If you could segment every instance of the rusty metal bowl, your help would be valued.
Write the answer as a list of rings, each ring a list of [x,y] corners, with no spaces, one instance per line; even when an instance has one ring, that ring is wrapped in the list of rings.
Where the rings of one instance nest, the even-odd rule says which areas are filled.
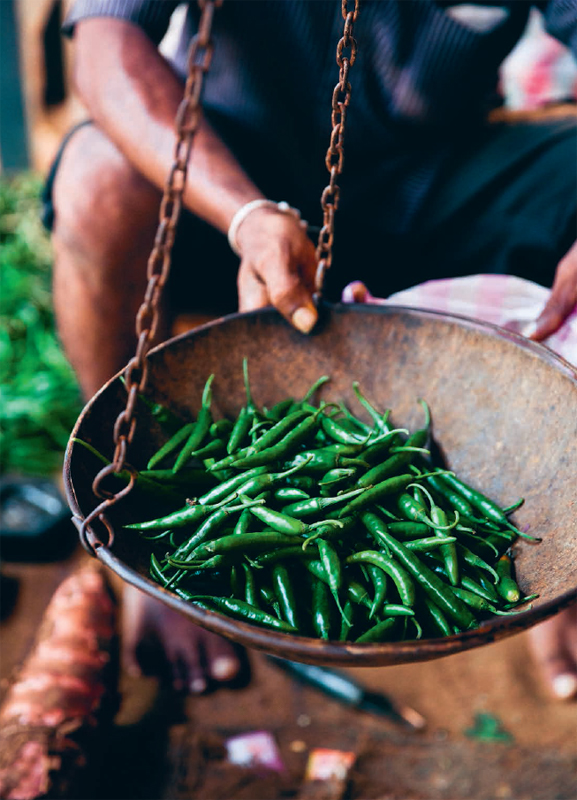
[[[332,376],[323,396],[347,400],[357,410],[350,383],[357,379],[367,396],[381,407],[392,407],[394,423],[415,429],[423,419],[417,399],[424,396],[432,408],[435,437],[450,468],[505,506],[523,496],[527,500],[514,519],[543,541],[538,545],[522,542],[516,562],[518,580],[525,593],[538,593],[539,598],[515,616],[492,618],[474,630],[444,638],[394,643],[356,644],[323,641],[274,632],[195,607],[150,580],[137,538],[121,528],[131,501],[121,501],[111,517],[116,535],[111,547],[99,546],[96,556],[127,582],[173,607],[200,625],[247,646],[295,660],[319,664],[374,666],[433,659],[495,641],[539,623],[577,599],[577,371],[546,348],[497,327],[448,314],[390,306],[335,306],[325,309],[318,330],[310,337],[301,336],[273,310],[233,315],[177,337],[150,352],[149,394],[185,415],[200,406],[200,396],[207,376],[214,371],[213,406],[216,415],[234,415],[245,401],[241,363],[247,356],[255,401],[268,406],[289,395],[300,396],[323,373]],[[83,518],[97,505],[90,486],[99,465],[71,439],[78,436],[109,456],[112,452],[112,425],[125,403],[125,391],[117,375],[85,407],[74,429],[66,455],[64,475],[69,503],[75,517]],[[128,459],[138,465],[160,445],[160,429],[138,430]]]

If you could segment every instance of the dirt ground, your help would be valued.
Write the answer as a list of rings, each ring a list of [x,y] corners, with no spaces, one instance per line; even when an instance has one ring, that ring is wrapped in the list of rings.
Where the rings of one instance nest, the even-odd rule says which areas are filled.
[[[427,728],[421,733],[408,732],[391,721],[345,707],[292,678],[255,650],[249,653],[250,679],[243,688],[222,690],[204,697],[179,699],[152,678],[121,678],[121,706],[112,729],[103,731],[85,779],[85,800],[275,800],[279,798],[382,800],[573,800],[577,797],[577,706],[551,700],[538,682],[529,657],[525,633],[502,642],[434,661],[395,667],[345,670],[365,685],[415,709],[427,719]],[[86,556],[75,553],[66,561],[42,565],[3,564],[3,582],[17,588],[13,609],[4,596],[0,631],[2,643],[0,669],[3,685],[31,646],[41,614],[56,585]],[[281,772],[231,765],[224,756],[226,739],[232,736],[262,729],[274,736],[284,768]],[[315,747],[354,752],[357,759],[347,779],[332,787],[303,783],[307,761]],[[477,735],[479,714],[490,715],[507,737],[484,741]]]

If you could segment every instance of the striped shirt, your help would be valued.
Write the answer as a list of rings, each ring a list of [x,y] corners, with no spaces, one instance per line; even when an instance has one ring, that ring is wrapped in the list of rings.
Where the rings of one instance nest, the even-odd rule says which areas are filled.
[[[350,73],[352,96],[345,137],[345,169],[341,207],[354,207],[378,181],[389,200],[386,224],[397,230],[408,230],[421,203],[453,147],[479,127],[490,109],[501,103],[497,91],[500,65],[521,37],[533,5],[543,11],[547,31],[577,53],[577,0],[552,0],[532,3],[527,0],[486,0],[482,3],[456,4],[450,0],[362,0],[354,34],[359,46],[357,59]],[[320,192],[328,177],[324,163],[331,128],[330,102],[339,75],[334,53],[344,25],[339,0],[225,0],[214,19],[215,51],[203,98],[207,115],[253,179],[267,195],[297,204],[313,223],[318,221]],[[76,0],[63,28],[70,35],[75,23],[90,16],[113,16],[137,24],[156,45],[162,40],[178,2],[167,0]],[[184,74],[187,48],[198,21],[197,2],[191,2],[171,62],[180,76]]]

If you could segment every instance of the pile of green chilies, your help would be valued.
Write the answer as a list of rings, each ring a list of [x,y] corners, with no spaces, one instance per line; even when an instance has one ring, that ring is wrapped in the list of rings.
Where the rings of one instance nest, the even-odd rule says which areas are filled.
[[[258,407],[251,396],[246,359],[243,363],[247,400],[235,420],[214,420],[211,411],[212,374],[206,384],[196,421],[179,425],[162,406],[149,406],[172,434],[139,474],[140,485],[180,496],[186,491],[186,502],[177,501],[173,512],[147,521],[128,524],[150,548],[150,575],[156,582],[201,607],[274,630],[329,640],[364,642],[394,641],[446,636],[473,628],[491,615],[514,613],[513,608],[526,602],[514,578],[511,547],[518,537],[539,541],[514,527],[508,517],[523,501],[505,510],[449,471],[433,465],[430,455],[431,426],[428,406],[422,401],[426,417],[425,426],[413,432],[391,426],[388,410],[381,414],[363,395],[357,382],[352,384],[356,397],[371,421],[369,425],[342,403],[322,402],[314,405],[313,398],[328,377],[320,378],[300,402],[288,397],[271,408]]]

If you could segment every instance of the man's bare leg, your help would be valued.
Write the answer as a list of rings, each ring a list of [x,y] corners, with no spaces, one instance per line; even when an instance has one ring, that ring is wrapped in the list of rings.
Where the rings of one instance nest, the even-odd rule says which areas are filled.
[[[66,353],[76,372],[84,396],[87,400],[135,354],[135,315],[143,299],[146,283],[146,266],[157,224],[160,196],[157,190],[133,169],[116,147],[95,127],[91,125],[79,129],[67,144],[56,177],[53,194],[55,217],[53,237],[54,257],[54,303],[59,333]],[[236,650],[229,642],[194,625],[181,615],[128,585],[124,592],[123,657],[125,666],[132,674],[140,672],[139,643],[144,636],[152,636],[160,644],[169,663],[175,688],[202,692],[210,681],[228,681],[238,673],[240,664]]]

